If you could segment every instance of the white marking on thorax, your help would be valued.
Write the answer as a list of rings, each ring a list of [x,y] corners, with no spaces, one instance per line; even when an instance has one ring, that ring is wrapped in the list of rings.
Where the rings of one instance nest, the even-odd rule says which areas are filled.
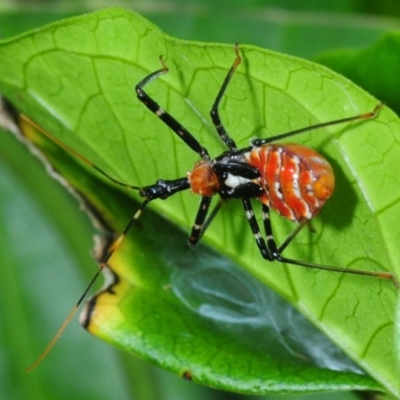
[[[225,181],[225,185],[233,189],[243,184],[247,183],[251,181],[250,179],[239,176],[233,175],[229,173],[228,172],[228,176]]]

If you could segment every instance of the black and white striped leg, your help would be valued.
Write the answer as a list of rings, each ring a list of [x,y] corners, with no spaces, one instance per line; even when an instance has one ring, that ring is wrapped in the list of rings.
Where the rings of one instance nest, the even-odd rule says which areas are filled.
[[[215,101],[210,112],[211,117],[214,125],[220,137],[230,150],[236,150],[237,148],[236,144],[232,138],[230,137],[222,123],[219,114],[219,105],[223,96],[232,77],[235,71],[241,62],[241,58],[239,54],[238,45],[236,43],[235,48],[236,57],[218,93]]]
[[[273,234],[269,213],[269,207],[263,204],[262,207],[262,217],[267,241],[266,243],[262,236],[256,219],[253,210],[250,199],[243,199],[243,203],[246,214],[246,216],[256,241],[258,247],[263,258],[269,261],[274,261],[274,260],[285,263],[299,266],[319,269],[353,273],[358,275],[360,272],[356,270],[349,270],[342,268],[333,267],[300,261],[282,257],[277,247]],[[298,232],[297,232],[292,236],[292,240]],[[370,274],[374,276],[374,273]],[[290,244],[291,239],[289,241]]]
[[[208,216],[203,225],[203,226],[199,240],[203,236],[207,229],[210,225],[226,200],[220,198],[217,203],[214,207],[211,212]]]
[[[301,221],[298,225],[287,237],[281,245],[277,248],[276,242],[273,235],[272,225],[270,220],[269,207],[262,203],[262,216],[263,220],[264,228],[267,238],[267,244],[268,248],[272,255],[275,255],[273,259],[279,259],[280,255],[285,249],[292,241],[307,223],[309,223],[309,220],[305,219]]]
[[[259,246],[261,253],[265,259],[270,261],[275,260],[280,262],[297,266],[329,271],[359,275],[368,275],[392,280],[397,287],[400,287],[400,285],[394,274],[387,272],[379,272],[349,269],[318,264],[300,261],[283,257],[280,252],[280,250],[285,248],[308,222],[307,220],[301,222],[298,228],[293,231],[278,249],[277,248],[273,234],[269,216],[269,208],[263,204],[263,221],[268,245],[269,257],[265,257],[264,254],[265,254]],[[256,226],[257,222],[253,216]]]
[[[196,246],[204,232],[204,222],[206,219],[212,199],[212,197],[203,196],[201,199],[200,205],[197,212],[194,224],[191,231],[189,238],[189,243],[192,247]]]
[[[203,159],[210,159],[208,152],[186,128],[181,125],[178,121],[163,109],[151,98],[147,94],[144,90],[144,87],[149,83],[163,74],[167,73],[169,70],[166,66],[161,56],[160,61],[163,67],[163,68],[152,73],[147,76],[136,85],[135,89],[139,100],[151,111],[156,115],[170,128],[194,151]]]
[[[194,226],[193,226],[191,234],[189,240],[190,245],[195,247],[200,240],[221,208],[225,200],[220,198],[217,203],[207,217],[205,216],[203,217],[203,222],[199,217],[199,220],[196,216],[196,221]],[[198,212],[198,216],[202,211],[203,212],[201,204]],[[206,217],[205,221],[204,217]]]
[[[254,238],[258,247],[263,258],[270,261],[274,260],[274,259],[268,248],[264,239],[260,231],[259,226],[254,214],[253,208],[251,202],[249,198],[242,198],[242,202],[248,222],[252,231]]]
[[[267,246],[271,255],[272,259],[279,259],[280,255],[273,235],[272,227],[270,218],[269,207],[264,204],[262,204],[262,218],[267,241]]]

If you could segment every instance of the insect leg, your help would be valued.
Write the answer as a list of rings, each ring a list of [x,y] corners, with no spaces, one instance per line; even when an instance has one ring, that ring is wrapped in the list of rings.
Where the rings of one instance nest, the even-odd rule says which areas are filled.
[[[257,245],[263,258],[269,261],[273,261],[275,259],[268,248],[264,239],[261,234],[257,221],[254,214],[253,208],[251,202],[249,198],[243,198],[242,201],[246,216],[254,237]],[[272,235],[271,238],[267,235],[267,239],[269,242],[272,238],[273,246],[275,243]],[[275,247],[276,250],[276,244]]]
[[[362,275],[386,279],[390,279],[396,287],[400,287],[400,284],[394,274],[389,272],[380,272],[336,267],[300,261],[283,257],[281,256],[280,251],[281,247],[285,248],[303,227],[307,224],[307,220],[301,222],[298,228],[293,231],[284,242],[282,246],[278,249],[276,248],[276,244],[273,236],[272,229],[269,217],[269,209],[264,203],[262,207],[263,211],[263,220],[268,242],[268,248],[273,259],[283,263],[304,267],[336,272]]]
[[[220,209],[225,200],[220,198],[218,202],[212,210],[210,214],[207,216],[208,211],[204,214],[203,202],[201,202],[196,218],[195,223],[192,229],[189,239],[189,244],[194,247],[200,240],[211,223]],[[207,198],[203,196],[202,200]]]
[[[138,99],[151,111],[156,115],[194,151],[199,154],[202,159],[208,159],[210,158],[207,150],[202,146],[200,144],[194,136],[173,117],[156,103],[152,98],[148,96],[144,89],[146,85],[163,74],[165,74],[169,71],[161,55],[160,60],[162,68],[150,74],[143,79],[136,85],[135,89]]]
[[[307,219],[303,219],[297,226],[287,237],[281,244],[278,248],[278,252],[281,254],[284,250],[292,241],[302,229],[302,228],[310,222],[311,221]],[[309,228],[312,230],[313,232],[313,228]]]
[[[297,135],[301,133],[321,128],[339,124],[359,120],[365,120],[374,119],[378,114],[380,110],[384,105],[384,103],[379,103],[374,109],[373,111],[363,114],[351,117],[321,123],[303,128],[285,133],[268,138],[252,140],[252,145],[259,147],[265,144],[280,140]]]
[[[267,246],[270,252],[273,259],[275,259],[280,256],[280,253],[277,247],[276,242],[273,235],[272,227],[270,217],[269,208],[266,204],[262,204],[262,218],[267,240]]]
[[[391,280],[396,287],[400,288],[400,284],[396,277],[394,273],[383,271],[385,272],[350,269],[338,267],[328,266],[320,264],[309,263],[283,257],[280,256],[277,260],[281,262],[293,265],[304,267],[317,269],[336,272],[354,274],[358,275],[362,275]]]
[[[236,150],[237,148],[236,144],[232,138],[231,138],[222,124],[219,114],[219,105],[222,98],[233,75],[235,71],[241,62],[241,58],[239,54],[239,45],[236,43],[235,48],[236,57],[230,69],[227,74],[223,83],[218,93],[215,101],[212,107],[210,114],[214,125],[220,137],[230,150]]]
[[[200,203],[193,227],[192,228],[189,238],[189,244],[192,246],[196,246],[201,237],[203,233],[204,222],[207,216],[212,199],[212,197],[203,196]]]
[[[281,254],[303,228],[303,227],[311,222],[307,219],[303,219],[291,233],[290,233],[279,247],[277,247],[275,239],[274,239],[272,227],[270,218],[269,207],[262,203],[262,215],[264,228],[267,238],[268,248],[275,259],[279,259]]]

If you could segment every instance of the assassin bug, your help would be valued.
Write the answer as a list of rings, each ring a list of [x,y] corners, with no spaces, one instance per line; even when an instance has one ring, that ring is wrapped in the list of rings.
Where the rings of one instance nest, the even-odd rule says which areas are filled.
[[[159,106],[144,90],[145,86],[169,71],[161,56],[160,60],[162,68],[148,75],[137,84],[135,89],[139,100],[158,117],[190,148],[199,155],[200,159],[185,177],[172,180],[158,179],[155,184],[142,187],[130,185],[115,179],[75,151],[64,144],[24,116],[20,116],[55,142],[95,169],[116,184],[136,191],[145,199],[120,235],[111,246],[103,259],[99,264],[99,269],[51,342],[39,358],[28,370],[34,368],[45,357],[57,340],[73,316],[96,279],[146,206],[155,199],[166,199],[179,192],[188,189],[202,197],[189,238],[189,244],[193,247],[197,244],[224,202],[230,199],[241,199],[245,214],[262,257],[269,261],[277,261],[288,264],[337,272],[372,276],[391,280],[399,288],[399,283],[393,273],[349,269],[317,264],[283,257],[282,252],[302,228],[316,216],[334,191],[335,180],[332,168],[326,159],[314,150],[299,144],[279,144],[275,142],[312,130],[358,120],[367,120],[375,118],[383,104],[378,104],[372,112],[318,124],[264,139],[254,139],[248,147],[239,149],[224,127],[219,114],[219,105],[235,71],[241,62],[238,45],[235,45],[235,59],[216,97],[210,113],[213,124],[220,138],[229,150],[212,159],[207,149],[201,145],[195,137],[173,117]],[[282,216],[299,225],[278,248],[274,237],[269,214],[270,209],[274,209]],[[257,199],[261,202],[263,223],[266,239],[262,235],[251,204],[252,197]],[[210,213],[212,199],[217,193],[221,199]]]

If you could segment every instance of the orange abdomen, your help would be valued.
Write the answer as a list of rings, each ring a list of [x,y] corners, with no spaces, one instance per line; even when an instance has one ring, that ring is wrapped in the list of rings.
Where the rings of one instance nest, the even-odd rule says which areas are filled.
[[[248,152],[246,156],[248,163],[258,169],[261,175],[260,180],[264,193],[258,200],[275,210],[281,215],[295,222],[314,217],[333,193],[335,182],[332,168],[326,159],[312,149],[298,144],[268,144]]]

